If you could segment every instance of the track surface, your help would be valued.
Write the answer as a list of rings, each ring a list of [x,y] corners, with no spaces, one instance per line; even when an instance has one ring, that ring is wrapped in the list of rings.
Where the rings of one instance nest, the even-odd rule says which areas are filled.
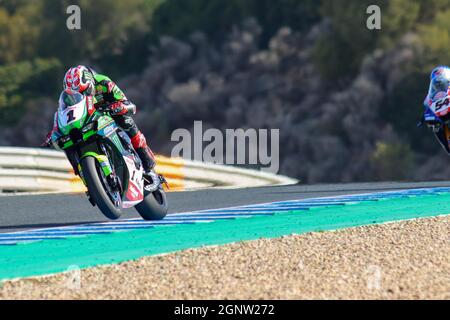
[[[303,185],[272,187],[253,188],[230,190],[209,190],[186,192],[177,192],[169,193],[168,199],[171,213],[220,208],[242,205],[288,200],[373,192],[430,187],[450,187],[450,181],[442,182],[412,183],[373,183],[313,185]],[[0,233],[12,232],[31,229],[44,228],[107,221],[97,209],[92,207],[82,193],[72,195],[9,196],[0,196]],[[123,219],[139,217],[135,210],[128,210],[123,215]]]

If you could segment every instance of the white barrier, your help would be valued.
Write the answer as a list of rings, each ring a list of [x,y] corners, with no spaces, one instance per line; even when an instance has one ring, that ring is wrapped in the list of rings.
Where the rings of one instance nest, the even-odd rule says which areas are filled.
[[[14,147],[0,147],[0,193],[19,193],[81,192],[85,189],[80,180],[73,173],[70,165],[63,152],[43,149],[22,148]],[[298,180],[283,176],[263,172],[255,170],[243,169],[229,166],[212,164],[157,156],[157,171],[165,175],[172,190],[190,190],[206,188],[238,188],[275,185],[285,185],[298,183]]]

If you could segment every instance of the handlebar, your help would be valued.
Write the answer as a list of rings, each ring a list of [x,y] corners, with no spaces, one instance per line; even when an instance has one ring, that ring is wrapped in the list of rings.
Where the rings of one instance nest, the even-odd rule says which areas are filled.
[[[110,112],[111,110],[110,108],[111,104],[106,104],[104,105],[103,105],[97,108],[98,111],[103,112]]]

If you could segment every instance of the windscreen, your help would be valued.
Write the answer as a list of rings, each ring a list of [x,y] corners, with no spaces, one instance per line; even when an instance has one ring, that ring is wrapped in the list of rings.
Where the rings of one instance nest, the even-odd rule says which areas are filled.
[[[441,99],[442,94],[447,94],[448,91],[450,86],[450,70],[447,68],[436,68],[433,72],[431,78],[430,86],[429,91],[429,98],[434,99],[432,100]],[[438,95],[436,94],[441,93]]]
[[[63,91],[60,96],[59,102],[59,106],[61,110],[65,110],[67,108],[75,105],[83,101],[84,97],[83,95],[77,92],[73,92]]]

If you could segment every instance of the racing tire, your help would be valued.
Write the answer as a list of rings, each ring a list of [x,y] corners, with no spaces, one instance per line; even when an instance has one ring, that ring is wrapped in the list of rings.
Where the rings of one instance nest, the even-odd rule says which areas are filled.
[[[121,210],[115,207],[113,203],[106,192],[99,174],[102,174],[100,166],[98,162],[94,157],[89,156],[82,159],[80,164],[81,164],[84,179],[86,183],[91,198],[96,204],[102,213],[109,219],[114,220],[120,218],[121,214]]]
[[[135,206],[136,209],[141,216],[145,220],[162,220],[166,216],[168,211],[168,207],[167,198],[165,192],[161,187],[155,191],[151,192],[145,191],[144,200]]]

